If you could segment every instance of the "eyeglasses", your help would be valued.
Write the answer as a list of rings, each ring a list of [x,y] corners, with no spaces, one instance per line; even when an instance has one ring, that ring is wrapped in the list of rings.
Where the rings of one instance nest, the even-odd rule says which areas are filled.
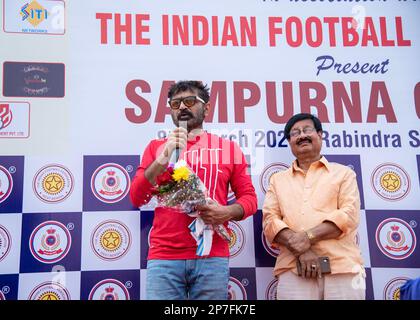
[[[314,127],[306,127],[302,129],[295,129],[291,131],[290,132],[290,136],[295,138],[296,137],[300,135],[302,131],[305,134],[310,134],[316,130]]]
[[[169,107],[170,105],[171,109],[176,110],[180,108],[182,102],[185,106],[189,108],[193,107],[197,102],[197,100],[203,103],[205,103],[205,101],[199,97],[197,96],[188,96],[186,97],[173,99],[169,100]]]

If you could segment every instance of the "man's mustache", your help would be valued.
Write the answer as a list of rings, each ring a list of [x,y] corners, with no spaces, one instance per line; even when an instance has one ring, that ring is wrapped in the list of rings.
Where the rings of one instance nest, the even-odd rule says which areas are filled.
[[[193,117],[193,114],[187,111],[184,111],[178,115],[178,121],[182,116],[187,115],[191,117]]]
[[[308,137],[304,137],[306,138],[303,138],[297,141],[297,145],[299,145],[303,142],[306,141],[310,143],[312,143],[312,139]]]

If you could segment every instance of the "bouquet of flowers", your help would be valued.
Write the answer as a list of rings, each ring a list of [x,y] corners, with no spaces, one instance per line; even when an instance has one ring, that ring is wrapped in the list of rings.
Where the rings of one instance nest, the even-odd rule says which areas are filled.
[[[156,182],[157,183],[152,192],[157,198],[158,202],[158,206],[174,208],[181,211],[190,216],[196,218],[189,226],[190,232],[197,242],[197,255],[201,256],[209,254],[211,248],[213,231],[216,231],[218,235],[227,241],[230,241],[230,236],[224,225],[217,225],[213,226],[205,224],[199,216],[196,207],[205,204],[209,201],[206,188],[200,179],[188,166],[184,160],[180,160],[175,165],[171,164],[161,175],[157,177]]]

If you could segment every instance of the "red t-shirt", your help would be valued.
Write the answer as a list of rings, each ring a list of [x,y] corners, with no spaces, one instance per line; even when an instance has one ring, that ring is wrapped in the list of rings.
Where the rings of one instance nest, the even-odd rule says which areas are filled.
[[[229,183],[236,197],[236,203],[243,207],[244,214],[243,219],[247,218],[257,211],[257,199],[251,179],[247,171],[247,164],[244,156],[238,145],[232,141],[221,138],[215,135],[204,132],[192,141],[188,141],[187,148],[181,152],[180,159],[184,159],[190,167],[198,176],[207,188],[209,197],[215,200],[221,205],[226,205],[229,187]],[[148,259],[189,259],[200,258],[195,254],[197,247],[196,242],[190,233],[188,226],[194,219],[183,213],[169,208],[157,207],[154,214],[153,225],[150,236],[150,243]],[[130,195],[132,202],[137,208],[149,202],[152,197],[151,191],[153,186],[144,176],[144,172],[161,152],[167,139],[151,140],[144,152],[141,163],[131,184]],[[212,247],[209,257],[229,257],[229,244],[214,232]]]

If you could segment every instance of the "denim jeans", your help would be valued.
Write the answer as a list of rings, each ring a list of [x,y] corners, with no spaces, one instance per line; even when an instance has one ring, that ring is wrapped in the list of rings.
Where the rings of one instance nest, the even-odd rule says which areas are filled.
[[[215,257],[208,258],[185,260],[149,260],[147,264],[146,293],[146,299],[151,300],[183,300],[187,299],[194,300],[226,300],[228,295],[229,267],[229,258]]]

